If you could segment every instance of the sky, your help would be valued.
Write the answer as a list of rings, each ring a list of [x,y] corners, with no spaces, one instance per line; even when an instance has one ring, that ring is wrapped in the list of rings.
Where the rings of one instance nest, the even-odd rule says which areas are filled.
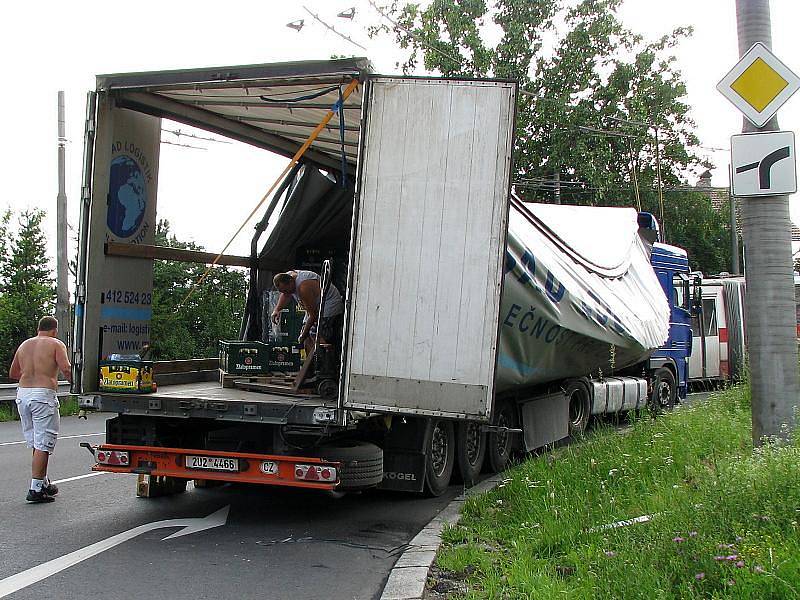
[[[86,92],[94,88],[95,74],[247,64],[329,58],[332,54],[368,56],[379,73],[397,73],[396,62],[405,58],[388,37],[370,41],[365,28],[382,20],[366,0],[307,0],[303,2],[211,2],[200,0],[189,3],[140,0],[134,4],[87,0],[77,3],[44,1],[16,2],[4,6],[4,33],[0,38],[0,54],[5,73],[0,102],[5,137],[0,147],[0,172],[5,182],[0,206],[18,211],[34,207],[44,209],[50,256],[55,256],[55,206],[57,191],[57,90],[65,90],[67,151],[66,178],[70,225],[77,228],[82,159]],[[164,133],[163,140],[202,146],[205,151],[161,144],[157,216],[168,219],[179,238],[194,241],[213,251],[220,251],[289,160],[243,144],[210,142]],[[738,60],[734,0],[626,0],[619,15],[626,26],[652,40],[679,26],[692,25],[695,34],[675,51],[688,88],[687,99],[706,156],[714,162],[712,185],[727,186],[729,136],[741,131],[741,115],[714,87]],[[795,31],[800,20],[800,1],[772,0],[773,52],[796,72],[800,73],[800,38]],[[800,92],[778,113],[781,130],[800,131]],[[359,48],[328,31],[304,10],[304,5],[366,49]],[[231,246],[229,253],[248,254],[249,226]],[[800,202],[796,195],[790,201],[793,221],[800,225]],[[351,22],[335,15],[355,5],[357,14]],[[191,128],[164,121],[163,128],[189,133]],[[306,20],[300,33],[285,26],[288,21]],[[71,241],[70,257],[76,245]]]

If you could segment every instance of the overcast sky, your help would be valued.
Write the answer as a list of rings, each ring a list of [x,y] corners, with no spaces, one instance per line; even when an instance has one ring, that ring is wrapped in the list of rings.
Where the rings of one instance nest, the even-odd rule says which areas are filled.
[[[4,32],[0,39],[4,79],[0,102],[5,138],[0,147],[0,167],[4,175],[4,196],[0,203],[16,210],[37,206],[49,212],[45,224],[51,241],[50,255],[54,255],[57,139],[57,90],[65,90],[67,110],[67,189],[71,224],[77,227],[85,95],[93,87],[95,74],[330,58],[331,54],[368,56],[380,73],[396,73],[395,62],[405,57],[387,40],[369,40],[364,29],[382,18],[363,0],[308,0],[304,2],[172,2],[141,0],[133,4],[88,0],[79,2],[16,2],[4,4]],[[208,148],[196,150],[162,144],[158,204],[159,216],[168,218],[181,239],[192,239],[210,250],[220,250],[288,161],[239,143],[219,144],[184,139],[180,141]],[[627,0],[621,11],[622,22],[635,31],[654,39],[680,25],[694,26],[694,36],[677,48],[678,64],[688,84],[688,101],[704,147],[729,148],[729,136],[741,130],[741,115],[715,89],[716,84],[738,60],[734,0]],[[773,51],[795,72],[800,72],[800,1],[772,0]],[[800,130],[800,92],[778,114],[782,130]],[[728,152],[704,150],[715,163],[712,184],[727,186]],[[365,51],[327,31],[303,10],[303,4],[364,47]],[[249,227],[229,252],[247,254]],[[352,6],[358,7],[354,21],[337,18],[335,14]],[[800,204],[795,196],[791,200],[793,221],[800,224]],[[299,33],[286,27],[286,23],[303,18],[306,26]],[[187,127],[165,122],[164,127],[189,132]],[[174,135],[164,134],[164,140],[178,141]]]

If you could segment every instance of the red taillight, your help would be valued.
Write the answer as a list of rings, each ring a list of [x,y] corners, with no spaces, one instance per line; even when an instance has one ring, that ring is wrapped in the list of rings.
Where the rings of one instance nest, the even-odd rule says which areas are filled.
[[[295,467],[295,478],[300,480],[309,481],[315,481],[332,482],[336,481],[337,474],[335,468],[327,466],[297,464]]]
[[[114,466],[129,466],[129,454],[127,451],[107,450],[97,450],[96,455],[97,463]]]

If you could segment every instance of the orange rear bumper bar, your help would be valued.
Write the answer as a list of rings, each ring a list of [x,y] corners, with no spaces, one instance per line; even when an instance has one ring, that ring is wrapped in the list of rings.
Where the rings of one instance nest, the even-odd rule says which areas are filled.
[[[327,461],[314,457],[305,457],[228,452],[205,450],[102,444],[96,450],[114,450],[129,452],[129,465],[125,466],[95,464],[91,470],[118,473],[131,473],[173,477],[187,479],[201,479],[330,490],[334,489],[339,481],[330,482],[299,480],[295,478],[295,465],[300,464],[335,468],[338,475],[342,463]],[[233,472],[186,468],[186,455],[230,458],[239,459],[239,471]],[[266,462],[277,463],[277,473],[265,473],[261,466]]]

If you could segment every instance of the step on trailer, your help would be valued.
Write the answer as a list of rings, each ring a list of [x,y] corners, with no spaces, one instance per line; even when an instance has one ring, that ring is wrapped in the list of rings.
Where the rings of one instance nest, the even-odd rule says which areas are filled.
[[[93,448],[97,470],[140,474],[142,496],[182,490],[187,480],[240,482],[346,491],[375,487],[440,495],[454,477],[470,486],[483,468],[502,470],[515,449],[541,447],[583,430],[592,414],[672,406],[683,388],[678,356],[651,356],[669,338],[673,274],[688,271],[685,258],[660,285],[650,263],[652,244],[640,231],[635,210],[529,205],[510,194],[517,83],[503,80],[402,77],[375,74],[366,58],[99,76],[88,101],[75,324],[74,385],[83,406],[118,413],[108,421],[105,443]],[[274,273],[328,258],[333,280],[346,299],[338,386],[332,398],[248,387],[201,384],[173,386],[149,394],[99,391],[98,364],[116,353],[131,354],[150,342],[153,259],[211,262],[214,256],[154,246],[161,118],[174,120],[289,157],[300,156],[266,197],[251,245],[249,290],[241,341],[270,341],[269,304]],[[242,264],[241,257],[221,256],[217,264]]]

